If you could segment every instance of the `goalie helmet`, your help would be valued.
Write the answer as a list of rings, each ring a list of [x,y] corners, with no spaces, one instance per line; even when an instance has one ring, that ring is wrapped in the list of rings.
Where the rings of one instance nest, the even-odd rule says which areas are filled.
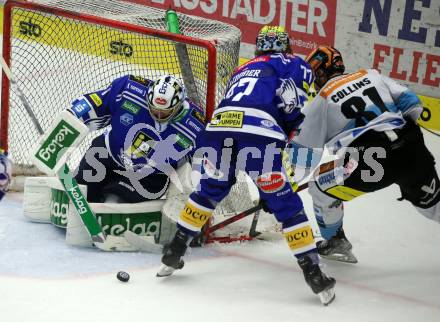
[[[290,44],[290,40],[286,31],[284,27],[280,26],[273,26],[265,25],[259,32],[256,39],[256,45],[255,56],[273,53],[292,53]]]
[[[147,96],[149,109],[151,116],[159,122],[165,122],[169,120],[177,114],[182,104],[186,97],[186,93],[183,84],[176,78],[170,75],[166,75],[159,78],[149,87]]]
[[[306,61],[310,64],[315,76],[315,84],[320,88],[324,86],[325,84],[334,74],[338,75],[344,73],[345,69],[341,53],[333,47],[329,46],[320,46],[315,49],[306,57]]]

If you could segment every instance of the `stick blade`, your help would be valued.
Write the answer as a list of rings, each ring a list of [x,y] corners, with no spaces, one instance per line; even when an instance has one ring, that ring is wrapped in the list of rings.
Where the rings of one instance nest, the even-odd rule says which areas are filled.
[[[139,251],[150,253],[158,254],[162,254],[162,252],[163,246],[155,243],[152,236],[140,236],[133,232],[127,230],[124,234],[124,236],[125,240]]]
[[[95,240],[94,245],[101,250],[106,251],[118,251],[125,252],[134,251],[138,251],[139,249],[135,246],[129,243],[124,237],[120,236],[115,236],[109,235],[102,241],[96,241]]]
[[[327,306],[334,301],[335,297],[335,291],[333,286],[332,288],[325,290],[319,293],[318,294],[319,298],[321,302],[324,306]]]

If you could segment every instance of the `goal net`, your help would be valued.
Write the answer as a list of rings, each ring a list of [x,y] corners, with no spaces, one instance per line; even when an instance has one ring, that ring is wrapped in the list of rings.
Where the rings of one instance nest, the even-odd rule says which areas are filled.
[[[240,32],[236,27],[220,22],[179,13],[180,35],[168,33],[164,10],[120,0],[35,0],[31,1],[6,1],[4,12],[3,55],[35,113],[44,130],[48,128],[56,115],[69,106],[74,99],[85,93],[107,87],[115,78],[128,74],[154,79],[164,74],[171,74],[184,81],[191,98],[205,108],[208,118],[224,93],[227,82],[239,60]],[[13,173],[21,177],[38,174],[28,155],[39,136],[17,95],[9,85],[8,79],[3,74],[0,145],[8,150],[14,163]],[[253,206],[244,175],[240,175],[239,182],[232,190],[231,196],[215,212],[233,214]],[[96,133],[87,138],[82,146],[69,160],[69,166],[74,170]]]

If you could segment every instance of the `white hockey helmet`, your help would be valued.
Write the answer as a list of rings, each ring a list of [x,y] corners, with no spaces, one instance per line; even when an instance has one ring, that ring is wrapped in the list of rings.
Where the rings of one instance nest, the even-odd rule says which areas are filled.
[[[171,119],[179,111],[182,104],[186,97],[186,92],[182,83],[176,78],[170,75],[160,76],[149,88],[147,97],[149,109],[151,116],[159,122],[165,122]]]

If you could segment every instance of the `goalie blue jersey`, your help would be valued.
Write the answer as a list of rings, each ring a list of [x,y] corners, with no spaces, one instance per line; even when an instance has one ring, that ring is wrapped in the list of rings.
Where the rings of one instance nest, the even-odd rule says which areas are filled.
[[[283,141],[287,139],[286,135],[298,126],[302,118],[300,110],[305,104],[313,93],[313,74],[309,64],[299,57],[288,54],[273,54],[271,55],[259,56],[237,68],[229,81],[224,98],[220,103],[207,127],[206,131],[223,131],[254,134],[274,138]]]
[[[170,121],[162,123],[156,121],[150,114],[147,102],[148,87],[153,85],[153,81],[132,75],[128,75],[114,80],[108,88],[83,95],[74,101],[70,109],[74,114],[88,126],[91,131],[100,129],[112,125],[104,132],[106,147],[111,157],[118,164],[127,169],[137,170],[147,165],[154,167],[158,171],[166,173],[167,166],[177,167],[179,162],[184,160],[193,153],[196,146],[196,139],[204,129],[205,118],[204,111],[187,99],[183,102],[181,109]]]

